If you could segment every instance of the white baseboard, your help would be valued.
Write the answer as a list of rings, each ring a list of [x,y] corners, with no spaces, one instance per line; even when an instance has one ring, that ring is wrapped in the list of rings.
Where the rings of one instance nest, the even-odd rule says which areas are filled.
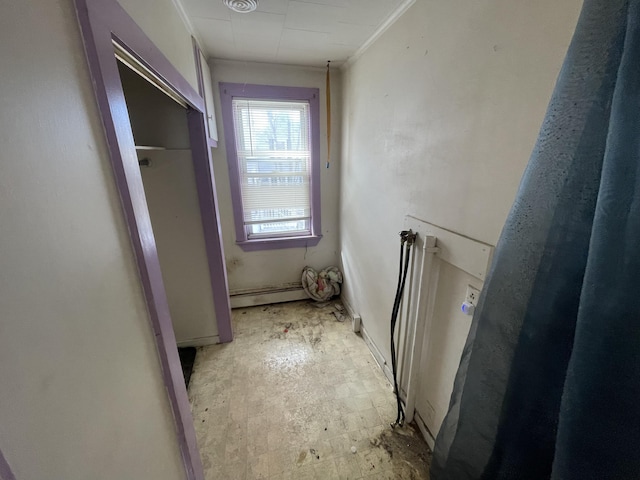
[[[361,323],[360,332],[363,339],[368,347],[374,358],[382,370],[389,382],[393,385],[393,374],[389,366],[381,352],[368,334],[365,327]]]
[[[295,301],[308,299],[309,297],[303,289],[300,283],[257,289],[247,289],[230,291],[230,300],[231,308],[240,308],[263,305]]]
[[[368,334],[362,322],[359,314],[355,312],[354,308],[344,296],[341,296],[341,301],[347,311],[348,314],[354,323],[354,331],[359,332],[369,349],[376,362],[382,370],[388,380],[393,384],[393,375],[391,370],[384,357],[379,349]],[[357,330],[355,323],[357,320]]]
[[[353,318],[356,314],[355,310],[343,294],[340,297],[341,304],[342,303],[350,317]]]
[[[197,347],[211,345],[220,343],[220,337],[217,335],[214,336],[200,337],[192,339],[184,340],[177,342],[177,346],[180,348],[185,347]]]
[[[349,317],[350,317],[352,325],[352,330],[356,333],[360,333],[361,329],[361,316],[356,312],[352,306],[344,296],[341,296],[340,299],[346,310]]]
[[[435,440],[429,429],[427,428],[418,411],[415,411],[414,415],[414,419],[431,451],[433,451],[435,446]]]

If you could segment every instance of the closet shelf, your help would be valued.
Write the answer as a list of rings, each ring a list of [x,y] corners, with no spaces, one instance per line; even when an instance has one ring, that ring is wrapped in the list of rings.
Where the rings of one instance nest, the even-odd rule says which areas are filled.
[[[188,151],[191,149],[187,148],[170,148],[158,146],[136,145],[135,147],[137,152],[150,151]]]
[[[140,145],[136,145],[135,147],[137,151],[156,150],[167,150],[167,148],[158,146],[150,146]]]

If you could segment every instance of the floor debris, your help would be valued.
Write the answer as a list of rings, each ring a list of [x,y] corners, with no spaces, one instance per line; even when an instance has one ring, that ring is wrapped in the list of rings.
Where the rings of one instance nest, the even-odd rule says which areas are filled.
[[[325,308],[316,308],[315,302],[302,302],[239,309],[232,311],[235,340],[231,343],[199,348],[189,389],[189,396],[206,479],[316,479],[345,478],[355,480],[367,479],[428,480],[429,449],[422,438],[411,426],[391,430],[389,425],[396,415],[396,404],[391,386],[360,336],[352,331],[349,324],[335,321],[339,302],[329,302]]]
[[[388,456],[393,466],[397,479],[428,479],[431,454],[424,441],[416,425],[412,423],[403,427],[387,428],[376,437],[371,439],[371,445],[384,451]]]

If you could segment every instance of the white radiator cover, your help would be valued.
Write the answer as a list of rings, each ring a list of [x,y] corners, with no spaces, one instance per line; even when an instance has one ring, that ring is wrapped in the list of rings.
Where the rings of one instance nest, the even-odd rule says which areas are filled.
[[[429,396],[430,389],[428,371],[439,367],[439,363],[434,363],[433,348],[434,334],[433,330],[437,301],[456,302],[458,298],[440,298],[437,291],[441,281],[441,269],[448,273],[458,271],[463,278],[470,278],[469,282],[480,288],[486,276],[493,254],[494,247],[408,215],[404,222],[404,229],[417,233],[417,238],[412,250],[412,257],[399,316],[396,337],[398,356],[398,379],[401,396],[405,404],[406,421],[411,421],[415,417],[428,442],[432,442],[440,423],[435,418],[435,407],[430,403]],[[458,322],[458,317],[444,317],[439,309],[438,325]],[[466,322],[470,325],[470,317],[462,317]],[[461,295],[458,302],[462,303],[465,298]]]

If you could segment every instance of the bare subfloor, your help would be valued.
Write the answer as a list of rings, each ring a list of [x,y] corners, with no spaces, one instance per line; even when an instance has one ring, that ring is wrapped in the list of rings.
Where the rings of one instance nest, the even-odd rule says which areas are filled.
[[[336,320],[337,302],[320,309],[308,301],[233,310],[235,339],[233,343],[199,348],[189,389],[196,431],[207,480],[256,479],[428,479],[429,450],[421,437],[411,427],[391,429],[389,425],[395,418],[395,400],[390,385],[378,367],[361,337],[353,333],[349,322],[341,323]]]

